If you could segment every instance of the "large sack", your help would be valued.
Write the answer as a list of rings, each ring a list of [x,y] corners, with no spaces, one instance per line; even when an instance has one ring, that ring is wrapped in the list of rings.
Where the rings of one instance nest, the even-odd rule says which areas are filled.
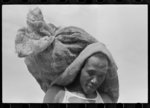
[[[59,29],[52,24],[46,24],[42,16],[42,14],[39,8],[36,8],[32,10],[27,14],[27,27],[26,27],[19,29],[16,38],[15,42],[16,46],[16,53],[17,51],[19,57],[25,57],[25,62],[29,71],[37,81],[40,85],[43,91],[46,92],[49,86],[53,80],[57,78],[60,74],[64,72],[64,71],[79,54],[86,46],[92,43],[97,42],[96,39],[95,39],[82,29],[75,27],[72,26]]]
[[[48,87],[53,80],[57,78],[60,74],[62,74],[65,70],[73,61],[86,46],[92,43],[96,42],[97,41],[84,31],[80,29],[73,27],[66,27],[59,32],[54,39],[53,43],[49,46],[43,51],[39,53],[32,55],[30,55],[25,58],[25,62],[28,68],[28,69],[36,79],[40,85],[42,89],[46,92]]]
[[[27,14],[27,27],[26,27],[19,29],[16,37],[15,44],[16,51],[19,57],[24,57],[25,59],[25,63],[29,71],[37,81],[44,92],[46,92],[51,85],[53,84],[64,85],[64,86],[72,82],[75,76],[76,75],[71,73],[77,73],[76,68],[75,71],[69,70],[73,63],[80,60],[76,60],[88,46],[94,43],[97,43],[98,41],[84,30],[76,27],[71,26],[62,28],[59,28],[52,24],[48,24],[45,22],[41,12],[39,8],[36,8],[32,10]],[[106,74],[109,76],[109,80],[105,80],[106,83],[104,84],[102,88],[100,88],[99,92],[104,92],[109,93],[113,100],[113,102],[117,102],[117,101],[119,94],[118,77],[116,72],[117,71],[111,71],[111,74]],[[110,75],[113,75],[113,72],[116,77],[112,77],[112,82],[108,83],[110,81]],[[86,56],[81,60],[80,64],[83,64],[82,63]],[[69,78],[68,76],[67,78],[68,73],[70,73],[71,77]],[[113,90],[117,90],[118,91],[113,91]],[[77,70],[79,69],[81,68],[77,68]],[[113,84],[114,86],[110,85]]]

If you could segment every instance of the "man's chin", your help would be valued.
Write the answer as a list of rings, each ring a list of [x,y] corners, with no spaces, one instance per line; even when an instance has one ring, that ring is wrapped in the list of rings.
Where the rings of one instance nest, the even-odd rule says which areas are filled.
[[[91,94],[95,92],[95,89],[87,88],[88,89],[84,90],[85,94]]]

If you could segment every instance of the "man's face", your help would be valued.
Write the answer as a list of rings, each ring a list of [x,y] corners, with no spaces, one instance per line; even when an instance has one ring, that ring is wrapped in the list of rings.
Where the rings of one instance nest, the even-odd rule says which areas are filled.
[[[101,84],[104,80],[105,79],[105,75],[108,69],[108,62],[106,58],[99,58],[95,56],[91,56],[93,57],[90,57],[87,61],[85,65],[81,71],[80,79],[80,83],[83,90],[86,94],[90,94],[96,91],[96,90]]]

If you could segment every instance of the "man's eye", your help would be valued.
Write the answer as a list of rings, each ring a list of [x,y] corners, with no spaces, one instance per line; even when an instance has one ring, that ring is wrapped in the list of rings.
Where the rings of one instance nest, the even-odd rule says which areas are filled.
[[[90,71],[88,72],[90,76],[94,75],[94,72],[92,71]]]
[[[98,78],[101,79],[105,78],[105,75],[99,75]]]

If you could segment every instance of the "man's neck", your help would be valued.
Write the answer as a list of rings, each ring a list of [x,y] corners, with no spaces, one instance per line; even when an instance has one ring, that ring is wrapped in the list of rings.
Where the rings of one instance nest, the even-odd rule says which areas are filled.
[[[97,95],[95,91],[95,93],[87,94],[84,92],[82,88],[80,83],[78,82],[74,82],[76,83],[73,83],[66,87],[70,92],[75,92],[83,94],[86,98],[95,98]]]

